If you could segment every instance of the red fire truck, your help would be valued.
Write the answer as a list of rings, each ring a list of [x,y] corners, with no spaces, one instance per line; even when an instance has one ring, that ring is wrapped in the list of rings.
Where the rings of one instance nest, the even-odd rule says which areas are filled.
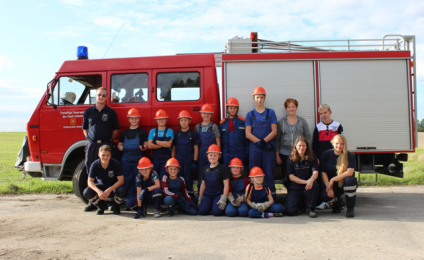
[[[256,33],[252,33],[250,39],[235,37],[226,43],[224,52],[209,54],[183,54],[170,56],[100,59],[82,59],[65,61],[53,78],[47,85],[47,89],[27,124],[27,134],[16,165],[24,174],[49,180],[73,180],[75,194],[83,200],[82,192],[86,185],[87,176],[84,161],[84,149],[86,142],[81,128],[84,111],[95,103],[95,92],[98,87],[106,87],[110,94],[107,104],[117,112],[121,131],[129,127],[126,112],[135,106],[141,113],[140,127],[148,131],[155,126],[154,114],[160,107],[169,113],[168,126],[175,130],[179,129],[177,114],[184,109],[190,111],[193,117],[191,127],[201,122],[199,111],[204,102],[211,104],[216,112],[212,120],[217,124],[225,113],[225,99],[236,96],[240,103],[240,115],[244,116],[255,106],[251,94],[256,85],[264,87],[267,92],[266,106],[275,109],[278,120],[285,115],[283,103],[286,98],[296,98],[299,102],[298,114],[306,119],[312,132],[319,119],[317,108],[324,103],[329,104],[333,112],[332,118],[342,123],[349,149],[356,154],[358,175],[365,173],[384,174],[403,178],[403,166],[401,161],[407,161],[407,153],[415,151],[417,134],[414,124],[416,117],[415,36],[390,35],[377,39],[314,41],[285,41],[277,42],[258,39]]]

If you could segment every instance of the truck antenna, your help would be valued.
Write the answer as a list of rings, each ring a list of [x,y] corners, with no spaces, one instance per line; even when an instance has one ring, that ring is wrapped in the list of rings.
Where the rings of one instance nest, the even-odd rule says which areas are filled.
[[[124,23],[122,23],[120,28],[119,29],[117,33],[113,39],[111,43],[105,53],[103,57],[104,59],[108,51],[112,45],[117,36],[122,28]]]

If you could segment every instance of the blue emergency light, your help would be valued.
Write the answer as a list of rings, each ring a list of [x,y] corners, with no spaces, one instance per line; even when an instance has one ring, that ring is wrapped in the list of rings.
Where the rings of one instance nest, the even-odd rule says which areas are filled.
[[[88,59],[88,48],[85,46],[78,46],[77,49],[77,60],[86,59]]]

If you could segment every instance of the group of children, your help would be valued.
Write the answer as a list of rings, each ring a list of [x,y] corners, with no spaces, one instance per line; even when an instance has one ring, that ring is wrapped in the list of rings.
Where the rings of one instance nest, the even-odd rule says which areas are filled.
[[[181,129],[175,133],[166,126],[168,118],[167,112],[161,109],[156,112],[155,117],[158,127],[151,130],[148,134],[138,126],[141,114],[134,107],[128,111],[130,127],[121,134],[117,148],[124,153],[121,160],[123,169],[117,170],[111,177],[110,171],[103,174],[117,180],[107,183],[113,188],[116,204],[112,213],[119,214],[119,205],[123,200],[123,195],[116,190],[123,183],[126,193],[126,207],[137,211],[135,218],[145,217],[147,203],[154,205],[154,217],[160,217],[161,207],[166,207],[170,217],[178,210],[189,215],[246,216],[253,218],[266,218],[287,215],[297,215],[303,206],[307,205],[307,210],[310,217],[316,217],[315,209],[318,198],[324,198],[323,202],[333,202],[333,213],[340,213],[340,197],[344,192],[351,199],[348,204],[348,217],[354,217],[353,209],[357,183],[352,171],[355,163],[353,154],[347,152],[347,145],[342,133],[342,126],[331,119],[331,109],[325,105],[320,106],[319,111],[322,121],[317,125],[314,134],[313,152],[303,131],[294,137],[296,125],[299,121],[305,130],[306,121],[299,117],[293,121],[298,104],[296,100],[290,99],[286,108],[288,115],[286,121],[292,140],[291,148],[288,153],[281,149],[279,139],[286,143],[274,110],[265,107],[266,92],[264,88],[258,87],[253,90],[255,109],[246,114],[246,119],[238,116],[239,104],[237,98],[229,98],[226,104],[228,116],[220,121],[219,127],[211,121],[214,112],[212,107],[208,104],[203,105],[200,111],[203,120],[201,124],[196,125],[194,130],[190,129],[191,116],[187,110],[180,111],[178,118]],[[276,192],[273,175],[277,163],[282,164],[289,179],[285,184],[288,190],[285,206],[276,202]],[[96,175],[90,171],[88,185],[92,192],[86,196],[98,209],[97,214],[103,214],[104,206],[92,191]],[[107,162],[102,159],[110,148],[102,147],[99,153],[99,161],[104,171],[110,161],[110,154]],[[193,180],[198,177],[198,198],[194,197]],[[143,155],[146,149],[152,149],[151,160]],[[331,147],[330,141],[337,144],[329,156],[326,150]],[[281,160],[281,150],[285,155],[286,162]],[[248,174],[249,180],[242,169],[249,169]]]

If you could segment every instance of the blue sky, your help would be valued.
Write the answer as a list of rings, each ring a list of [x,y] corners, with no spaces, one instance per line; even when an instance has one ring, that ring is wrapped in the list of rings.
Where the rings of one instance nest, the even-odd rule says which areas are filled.
[[[300,1],[270,0],[261,2],[248,0],[240,1],[229,0],[203,1],[142,1],[130,0],[98,1],[66,0],[28,1],[16,0],[14,1],[0,1],[0,103],[0,131],[25,131],[26,123],[44,93],[47,83],[65,60],[75,59],[76,47],[80,45],[88,46],[90,59],[103,58],[108,48],[118,31],[122,27],[116,39],[106,55],[107,58],[164,55],[180,53],[217,52],[223,51],[226,41],[236,35],[248,37],[251,31],[257,31],[261,39],[275,40],[344,39],[381,38],[387,34],[417,35],[417,47],[418,119],[424,119],[424,1],[342,1],[334,0],[326,1],[304,0]]]

